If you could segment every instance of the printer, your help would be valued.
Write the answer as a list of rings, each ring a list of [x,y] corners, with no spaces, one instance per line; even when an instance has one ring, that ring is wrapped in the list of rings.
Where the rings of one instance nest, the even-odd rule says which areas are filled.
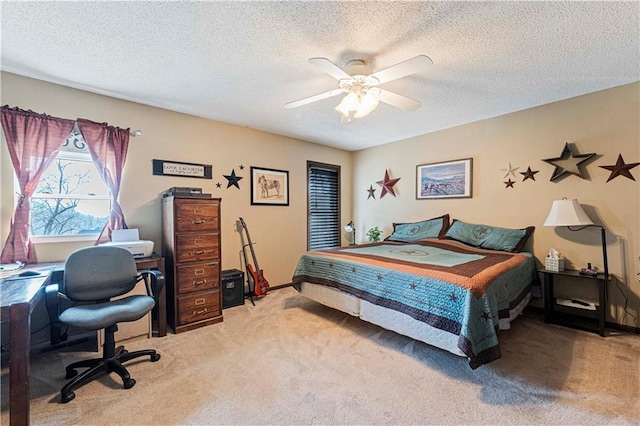
[[[124,229],[120,230],[114,230],[111,237],[113,241],[101,245],[106,245],[120,247],[126,249],[132,254],[134,258],[139,258],[150,257],[153,252],[154,242],[147,240],[140,240],[138,229]]]

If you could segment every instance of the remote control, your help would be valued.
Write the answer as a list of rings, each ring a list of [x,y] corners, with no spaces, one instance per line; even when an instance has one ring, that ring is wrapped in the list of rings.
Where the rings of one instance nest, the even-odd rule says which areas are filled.
[[[587,302],[582,301],[577,299],[571,299],[571,302],[577,304],[584,306],[588,306],[591,305]]]

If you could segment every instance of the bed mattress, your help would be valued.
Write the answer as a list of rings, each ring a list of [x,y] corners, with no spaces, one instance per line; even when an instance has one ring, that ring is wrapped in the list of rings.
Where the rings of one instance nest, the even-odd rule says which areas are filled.
[[[299,294],[324,305],[361,318],[363,320],[387,329],[423,342],[447,351],[458,356],[464,357],[468,356],[458,348],[458,336],[416,320],[406,314],[361,300],[349,294],[333,288],[305,282],[299,284]],[[504,330],[509,329],[513,320],[521,314],[531,299],[531,294],[527,293],[520,303],[510,310],[508,318],[502,318],[499,322],[499,329]]]

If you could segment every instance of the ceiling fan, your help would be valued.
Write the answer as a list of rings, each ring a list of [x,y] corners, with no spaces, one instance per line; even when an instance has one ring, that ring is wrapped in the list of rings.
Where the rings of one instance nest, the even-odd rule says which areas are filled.
[[[421,107],[421,102],[399,94],[377,87],[381,84],[423,71],[433,64],[430,58],[424,55],[419,55],[382,70],[375,72],[362,60],[353,60],[349,62],[344,70],[340,68],[328,59],[319,57],[309,59],[309,62],[339,81],[338,88],[330,91],[285,104],[284,107],[288,109],[299,107],[310,103],[346,93],[342,101],[335,109],[342,114],[344,120],[349,122],[354,118],[364,117],[376,108],[380,101],[401,109],[413,111]]]

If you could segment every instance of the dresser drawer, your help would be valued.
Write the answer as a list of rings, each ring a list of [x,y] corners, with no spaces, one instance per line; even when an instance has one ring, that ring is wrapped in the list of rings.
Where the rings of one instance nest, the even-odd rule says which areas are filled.
[[[176,237],[176,246],[175,251],[176,263],[218,259],[219,257],[219,234],[215,233],[189,233],[185,234],[178,234]]]
[[[176,202],[175,216],[177,232],[188,231],[217,231],[219,228],[219,205],[210,201],[186,200],[180,200]]]
[[[180,325],[195,322],[201,320],[218,316],[221,314],[220,309],[220,291],[213,291],[215,292],[201,293],[178,297],[178,320]]]
[[[193,264],[179,265],[176,268],[177,272],[176,277],[177,293],[180,294],[197,291],[208,290],[220,287],[219,274],[219,264],[216,260],[215,262],[205,262]]]

